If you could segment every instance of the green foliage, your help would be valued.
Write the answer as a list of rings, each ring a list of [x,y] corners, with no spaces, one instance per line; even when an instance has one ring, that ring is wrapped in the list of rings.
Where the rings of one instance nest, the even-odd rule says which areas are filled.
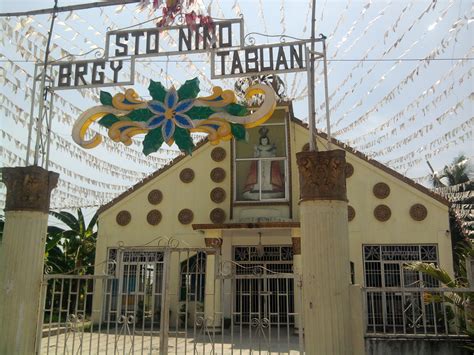
[[[244,126],[240,124],[237,124],[231,123],[231,127],[232,135],[234,136],[236,140],[245,140],[247,137],[247,132]]]
[[[94,273],[95,252],[97,236],[97,212],[86,226],[83,214],[81,209],[77,209],[77,216],[65,211],[58,212],[50,211],[50,215],[55,217],[66,225],[66,228],[49,225],[45,250],[45,265],[51,268],[53,273],[63,273],[90,274]]]
[[[163,139],[162,132],[161,128],[156,128],[148,132],[143,141],[143,153],[147,156],[152,153],[157,151],[161,146],[163,143]]]
[[[226,111],[230,114],[237,116],[245,116],[249,114],[249,110],[244,106],[239,104],[233,103],[230,104],[226,106]]]
[[[185,113],[193,120],[200,120],[210,118],[208,117],[216,112],[214,111],[208,107],[202,106],[195,106]]]
[[[104,91],[100,91],[100,101],[102,105],[105,105],[112,106],[112,95],[109,93]]]
[[[127,116],[130,119],[134,121],[138,121],[142,122],[146,121],[151,118],[154,114],[148,109],[146,108],[142,108],[144,109],[137,109],[130,112]]]
[[[180,101],[186,99],[191,99],[196,98],[200,91],[199,86],[199,80],[196,76],[196,78],[189,80],[186,81],[177,91],[178,97]]]
[[[435,293],[425,292],[424,297],[424,303],[446,303],[452,305],[454,309],[454,313],[451,318],[457,317],[457,322],[455,323],[461,333],[469,336],[471,344],[474,342],[474,292],[468,292],[455,291],[451,292],[446,292],[441,296]],[[467,279],[463,278],[452,279],[446,271],[431,263],[415,262],[405,264],[406,269],[423,273],[437,280],[443,285],[450,288],[466,288],[470,287]],[[470,349],[471,345],[466,346]]]
[[[191,136],[188,130],[181,128],[176,126],[175,132],[174,135],[175,143],[177,144],[181,151],[185,152],[187,154],[192,155],[192,153],[194,146]]]
[[[99,124],[104,127],[109,128],[115,123],[119,121],[119,119],[113,114],[108,114],[98,121]]]
[[[162,102],[164,102],[167,90],[165,88],[161,83],[162,82],[156,82],[150,79],[150,83],[148,88],[149,92],[153,99]]]

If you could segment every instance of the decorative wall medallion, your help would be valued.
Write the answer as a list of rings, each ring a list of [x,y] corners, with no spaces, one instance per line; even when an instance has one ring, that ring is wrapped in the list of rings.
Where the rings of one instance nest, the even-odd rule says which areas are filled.
[[[293,255],[301,255],[301,238],[299,237],[292,237],[292,241]]]
[[[210,174],[211,180],[214,182],[219,183],[225,180],[226,174],[225,170],[219,167],[217,167],[212,170]]]
[[[391,211],[389,207],[385,205],[378,205],[374,210],[374,215],[377,220],[383,222],[387,221],[391,216]]]
[[[220,162],[224,160],[226,156],[226,152],[224,148],[220,147],[215,147],[211,152],[211,156],[212,160],[216,162]]]
[[[410,216],[416,221],[420,221],[424,220],[427,216],[428,212],[426,207],[424,205],[420,204],[414,204],[410,209]]]
[[[117,224],[118,224],[121,226],[125,226],[129,224],[131,220],[131,215],[129,211],[123,210],[117,214],[116,219]]]
[[[219,187],[216,187],[211,191],[210,196],[211,200],[216,203],[220,203],[224,201],[226,197],[226,193],[224,189]]]
[[[373,192],[376,197],[380,199],[383,199],[389,196],[390,192],[390,188],[386,183],[380,182],[376,184],[375,184],[373,188]]]
[[[195,174],[193,170],[189,168],[184,168],[180,173],[180,180],[185,183],[189,183],[192,182],[195,176]]]
[[[210,214],[210,218],[213,223],[218,224],[224,223],[224,222],[226,218],[226,214],[224,210],[220,208],[216,208],[212,210]]]
[[[347,162],[346,161],[345,174],[346,179],[352,176],[354,172],[354,168],[353,165]]]
[[[163,199],[163,195],[161,191],[157,189],[153,189],[155,190],[150,191],[148,195],[148,199],[149,203],[155,205],[159,204],[162,200]]]
[[[353,207],[349,205],[348,208],[348,221],[352,221],[355,217],[356,213],[354,208]]]
[[[149,224],[154,226],[159,224],[162,218],[162,215],[160,211],[155,209],[156,210],[151,210],[147,215],[147,221]]]
[[[183,224],[188,224],[192,222],[194,217],[193,212],[189,209],[184,209],[179,212],[178,217],[179,222]]]

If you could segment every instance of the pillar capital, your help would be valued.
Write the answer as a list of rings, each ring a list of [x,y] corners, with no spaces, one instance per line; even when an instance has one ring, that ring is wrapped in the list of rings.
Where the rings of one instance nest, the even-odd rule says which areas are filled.
[[[292,237],[291,239],[292,241],[293,255],[301,255],[301,238],[299,237]]]
[[[49,171],[37,166],[30,166],[26,167],[9,167],[1,169],[3,182],[7,188],[7,193],[5,211],[35,211],[48,213],[50,205],[50,196],[52,189],[56,187],[58,180],[59,174],[54,172]]]
[[[345,167],[346,163],[345,158],[345,151],[341,150],[332,150],[330,151],[323,151],[301,152],[297,153],[297,163],[299,171],[300,189],[300,201],[311,200],[336,200],[347,201],[346,190]]]

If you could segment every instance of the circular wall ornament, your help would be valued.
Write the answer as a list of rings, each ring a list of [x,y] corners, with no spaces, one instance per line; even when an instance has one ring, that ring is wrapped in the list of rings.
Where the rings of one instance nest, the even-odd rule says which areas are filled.
[[[147,215],[147,221],[149,224],[154,226],[157,225],[161,222],[162,216],[161,212],[159,210],[153,209],[155,210],[151,210]]]
[[[211,191],[210,196],[211,200],[216,203],[220,203],[224,201],[226,197],[226,193],[224,189],[219,187],[216,187]]]
[[[162,200],[163,199],[163,195],[161,191],[157,189],[153,189],[155,190],[150,191],[148,195],[148,199],[149,203],[155,205],[159,204]]]
[[[391,211],[389,207],[385,205],[378,205],[374,210],[374,214],[375,218],[379,221],[384,222],[390,219],[391,215]]]
[[[211,221],[216,224],[219,224],[224,222],[226,218],[226,214],[224,210],[220,208],[216,208],[211,211],[210,216]]]
[[[424,220],[427,216],[428,212],[426,207],[424,205],[420,204],[416,204],[412,205],[409,212],[411,217],[416,221],[420,221]]]
[[[226,152],[224,148],[220,147],[215,147],[211,152],[211,156],[212,160],[216,162],[220,162],[224,160],[226,156]]]
[[[376,184],[375,184],[373,188],[373,193],[377,198],[382,199],[383,199],[389,196],[390,192],[390,188],[386,183],[380,182]]]
[[[354,168],[353,165],[347,162],[346,161],[345,174],[346,179],[352,176],[354,172]]]
[[[189,209],[184,209],[179,212],[178,217],[179,222],[183,224],[188,224],[192,222],[194,217],[193,212]]]
[[[225,170],[219,167],[217,167],[212,170],[210,174],[211,180],[214,182],[219,183],[225,180],[226,174]]]
[[[121,226],[125,226],[129,224],[131,220],[131,215],[129,211],[123,210],[117,214],[116,219],[117,224],[118,224]]]
[[[348,221],[352,221],[355,217],[356,213],[354,208],[352,206],[348,205]]]
[[[186,168],[181,171],[179,176],[181,181],[185,183],[189,183],[192,182],[195,176],[195,174],[193,170],[189,168]]]

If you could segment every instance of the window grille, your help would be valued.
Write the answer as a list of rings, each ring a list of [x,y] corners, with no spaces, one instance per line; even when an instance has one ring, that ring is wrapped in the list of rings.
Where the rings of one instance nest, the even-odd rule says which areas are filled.
[[[365,287],[367,287],[366,297],[367,329],[373,333],[385,333],[389,328],[391,332],[409,333],[411,331],[415,333],[420,326],[427,328],[435,326],[437,321],[435,314],[440,314],[438,304],[431,307],[424,307],[423,292],[417,292],[405,291],[406,288],[433,287],[439,287],[437,280],[420,272],[404,269],[407,263],[418,261],[430,263],[437,265],[438,261],[437,245],[363,245]]]

